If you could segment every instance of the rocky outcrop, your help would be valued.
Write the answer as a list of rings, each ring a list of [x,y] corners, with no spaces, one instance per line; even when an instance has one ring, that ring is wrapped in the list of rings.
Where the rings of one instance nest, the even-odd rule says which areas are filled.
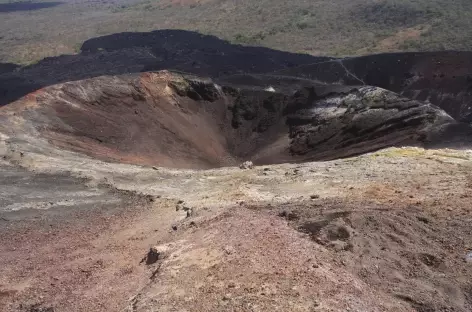
[[[457,120],[468,122],[472,122],[472,75],[472,52],[463,52],[447,51],[442,52],[390,53],[330,61],[317,64],[305,65],[296,68],[283,70],[274,74],[278,75],[303,78],[330,84],[335,83],[350,85],[370,85],[380,87],[398,93],[407,98],[429,102],[440,107]]]
[[[432,145],[442,143],[436,139],[438,133],[447,132],[450,127],[457,124],[454,119],[438,108],[421,102],[403,98],[392,92],[380,88],[367,86],[352,89],[349,93],[336,93],[314,100],[311,106],[306,106],[305,101],[309,102],[311,97],[316,97],[313,90],[304,90],[296,94],[297,99],[290,108],[291,113],[287,117],[291,140],[290,151],[296,155],[311,155],[316,159],[334,158],[348,156],[389,146],[414,145]],[[467,135],[472,133],[468,130],[463,134],[462,141],[468,141]]]

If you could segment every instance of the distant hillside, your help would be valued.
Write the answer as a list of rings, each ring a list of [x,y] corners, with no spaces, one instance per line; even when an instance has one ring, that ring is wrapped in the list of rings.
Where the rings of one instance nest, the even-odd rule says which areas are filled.
[[[13,6],[11,0],[0,0],[0,62],[31,63],[48,56],[77,53],[83,41],[93,37],[127,31],[147,31],[168,28],[191,30],[214,35],[232,42],[250,45],[259,45],[287,51],[331,56],[359,55],[378,52],[397,51],[472,50],[472,0],[313,0],[257,0],[109,0],[65,0],[61,2],[38,1],[34,2],[17,2]]]

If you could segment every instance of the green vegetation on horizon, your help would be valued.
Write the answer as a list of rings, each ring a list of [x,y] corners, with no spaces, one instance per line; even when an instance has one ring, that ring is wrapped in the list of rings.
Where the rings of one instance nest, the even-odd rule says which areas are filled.
[[[259,45],[282,50],[320,55],[342,56],[394,51],[461,50],[472,50],[472,1],[468,0],[312,0],[289,0],[143,0],[81,1],[65,0],[64,4],[31,11],[0,12],[0,62],[30,63],[48,56],[77,53],[81,43],[89,38],[126,31],[148,31],[167,28],[191,30],[214,35],[232,42],[251,45]],[[14,1],[0,0],[0,6]]]

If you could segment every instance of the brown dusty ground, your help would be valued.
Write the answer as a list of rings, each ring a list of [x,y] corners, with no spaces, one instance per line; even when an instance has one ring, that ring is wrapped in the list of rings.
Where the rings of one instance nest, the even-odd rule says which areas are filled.
[[[284,164],[245,170],[226,168],[201,171],[158,169],[128,165],[104,163],[68,152],[51,150],[49,156],[26,151],[23,157],[9,153],[10,161],[29,170],[23,173],[23,183],[33,180],[39,174],[53,185],[61,172],[66,172],[79,190],[85,186],[105,199],[111,196],[119,201],[97,201],[88,206],[76,198],[74,206],[0,212],[0,302],[2,311],[370,311],[470,311],[472,307],[472,266],[465,260],[472,247],[470,192],[472,187],[471,156],[468,151],[405,149],[393,148],[350,159],[295,165]],[[148,265],[140,262],[153,245],[163,253],[156,263]],[[185,201],[184,205],[192,208],[190,218],[183,209],[176,211],[177,200]],[[46,189],[40,202],[48,201]],[[13,178],[1,182],[6,187]],[[34,197],[29,203],[30,209],[34,203]]]

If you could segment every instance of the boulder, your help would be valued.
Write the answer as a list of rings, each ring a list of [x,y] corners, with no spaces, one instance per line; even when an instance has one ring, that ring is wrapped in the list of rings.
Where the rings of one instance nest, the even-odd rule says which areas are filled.
[[[252,161],[246,161],[240,165],[239,168],[242,169],[253,169],[254,165],[253,165]]]

